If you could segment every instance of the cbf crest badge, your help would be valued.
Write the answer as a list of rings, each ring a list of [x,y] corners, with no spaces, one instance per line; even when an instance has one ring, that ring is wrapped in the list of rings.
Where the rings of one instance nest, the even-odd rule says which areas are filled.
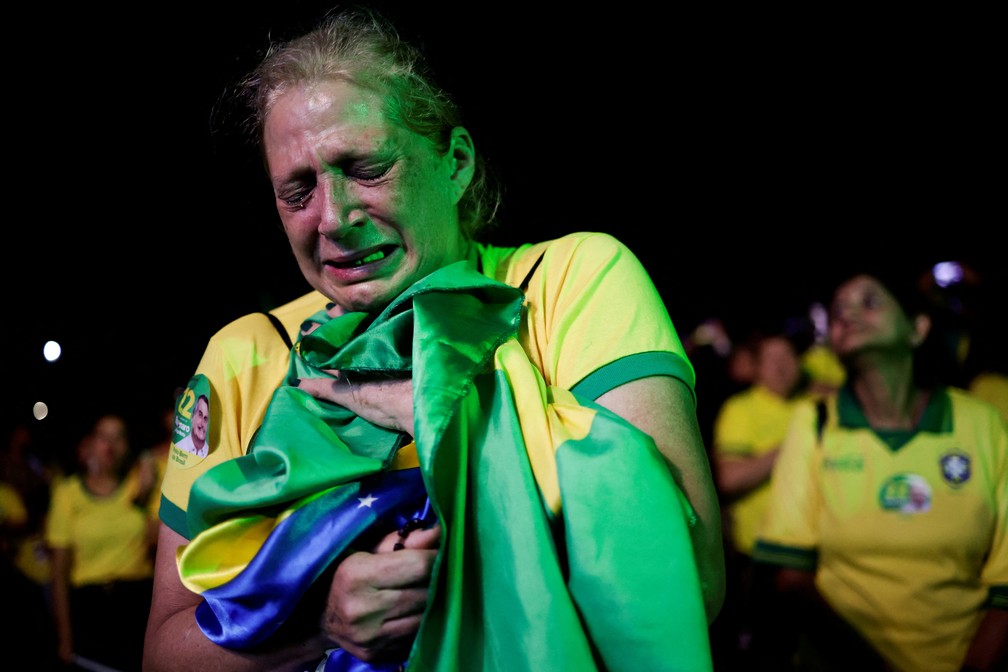
[[[960,486],[967,482],[971,476],[971,461],[968,455],[958,450],[954,449],[940,458],[940,464],[942,476],[946,483],[954,487]]]

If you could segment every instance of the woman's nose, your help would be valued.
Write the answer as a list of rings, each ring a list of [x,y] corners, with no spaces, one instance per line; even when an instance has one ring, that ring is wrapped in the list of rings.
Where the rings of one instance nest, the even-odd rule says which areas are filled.
[[[365,218],[364,212],[353,192],[352,187],[348,186],[346,181],[338,178],[326,180],[322,186],[322,210],[318,230],[322,235],[333,238],[342,237],[348,231],[362,222]]]

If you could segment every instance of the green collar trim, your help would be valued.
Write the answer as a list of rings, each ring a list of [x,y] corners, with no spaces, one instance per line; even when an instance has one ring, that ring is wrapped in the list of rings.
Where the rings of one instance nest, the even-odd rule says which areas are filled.
[[[908,442],[919,432],[940,433],[950,433],[953,429],[951,400],[946,388],[939,387],[934,389],[919,423],[913,430],[880,430],[871,427],[849,383],[847,383],[838,391],[837,400],[838,426],[850,429],[866,429],[875,433],[879,438],[893,449],[897,449]]]

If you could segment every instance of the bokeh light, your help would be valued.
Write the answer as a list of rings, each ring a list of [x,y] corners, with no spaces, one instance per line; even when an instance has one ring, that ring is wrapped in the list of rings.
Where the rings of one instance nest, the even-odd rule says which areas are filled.
[[[39,401],[34,404],[33,409],[33,413],[34,417],[38,420],[43,420],[48,414],[48,407],[46,403]]]
[[[46,342],[43,348],[43,354],[46,360],[52,362],[56,361],[61,356],[61,347],[58,342],[50,340]]]

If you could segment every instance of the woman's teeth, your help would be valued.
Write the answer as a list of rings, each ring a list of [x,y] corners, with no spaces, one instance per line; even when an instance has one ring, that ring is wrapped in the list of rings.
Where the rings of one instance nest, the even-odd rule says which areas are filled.
[[[353,266],[358,266],[373,262],[384,258],[386,254],[382,251],[377,251],[353,263]]]

